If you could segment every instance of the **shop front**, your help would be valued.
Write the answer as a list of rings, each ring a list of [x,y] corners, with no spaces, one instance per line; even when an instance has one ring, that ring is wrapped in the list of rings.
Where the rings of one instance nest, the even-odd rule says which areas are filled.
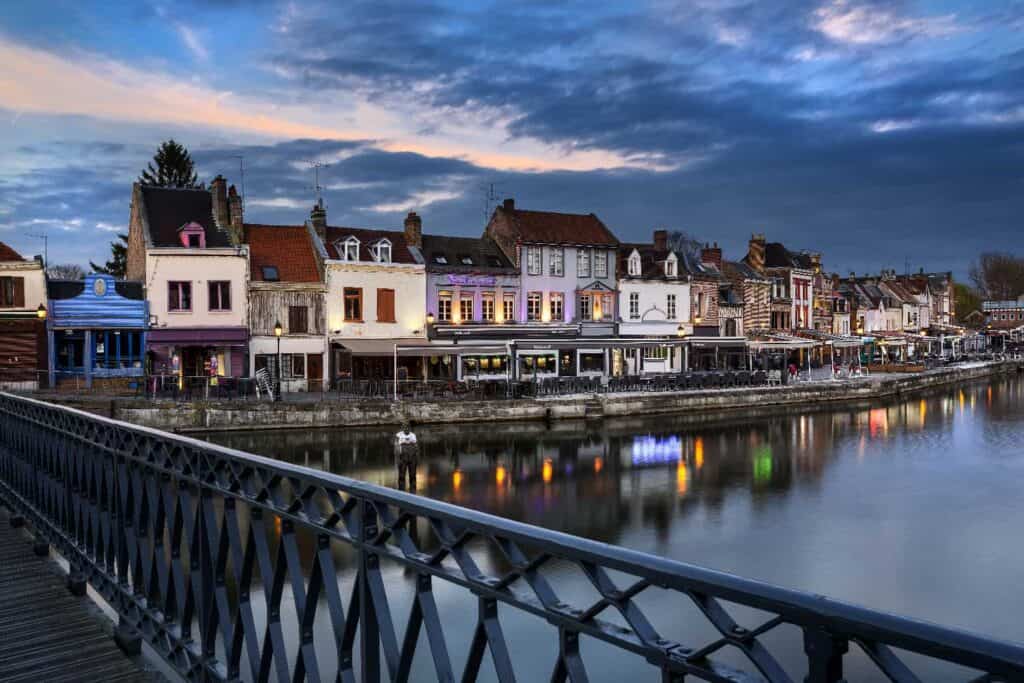
[[[243,327],[205,328],[161,328],[148,331],[146,347],[151,374],[183,378],[218,377],[241,377],[245,375],[248,365],[248,329]]]
[[[80,281],[51,281],[48,285],[47,335],[49,352],[49,379],[51,387],[68,378],[81,379],[88,388],[95,379],[141,378],[145,373],[145,353],[147,338],[148,305],[142,296],[142,283],[116,280],[108,275],[93,274]]]

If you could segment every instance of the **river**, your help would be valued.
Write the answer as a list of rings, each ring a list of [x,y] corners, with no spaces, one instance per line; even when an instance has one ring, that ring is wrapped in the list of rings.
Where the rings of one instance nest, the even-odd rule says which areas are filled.
[[[1024,641],[1024,592],[1019,585],[1024,572],[1024,380],[1018,376],[956,387],[867,408],[825,410],[702,426],[676,424],[672,417],[573,423],[486,424],[415,427],[423,450],[415,488],[419,494],[522,521],[846,601],[1011,640]],[[391,429],[360,428],[209,434],[210,441],[388,486],[398,484],[390,447]],[[613,680],[632,671],[633,664],[603,661],[596,673],[589,658],[592,679]],[[848,657],[853,681],[871,677],[859,653]],[[539,658],[520,679],[548,675],[551,659]],[[927,666],[916,671],[927,680],[942,680],[952,673]],[[800,658],[790,645],[780,645],[783,658]],[[475,615],[466,614],[455,632],[470,628]],[[462,662],[461,648],[448,644],[455,662]],[[430,656],[422,645],[416,660]],[[519,643],[529,649],[532,635]]]

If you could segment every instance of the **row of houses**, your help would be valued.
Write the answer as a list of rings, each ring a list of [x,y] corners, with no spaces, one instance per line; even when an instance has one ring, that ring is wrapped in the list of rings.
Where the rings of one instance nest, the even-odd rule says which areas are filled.
[[[133,185],[125,281],[94,273],[81,282],[46,281],[41,263],[0,252],[0,322],[22,337],[5,336],[0,367],[5,382],[42,368],[51,385],[70,375],[91,381],[138,376],[251,376],[264,368],[294,390],[317,387],[345,378],[480,379],[553,375],[610,375],[679,370],[712,357],[718,362],[759,335],[804,333],[845,336],[878,332],[926,334],[953,328],[952,276],[948,273],[839,278],[824,271],[819,253],[791,250],[756,233],[739,260],[727,260],[718,244],[697,244],[655,229],[649,242],[622,243],[597,215],[527,210],[508,199],[496,207],[480,237],[456,237],[425,229],[420,215],[409,213],[400,229],[371,229],[331,225],[322,202],[293,226],[245,223],[239,194],[219,175],[208,188],[182,189]]]

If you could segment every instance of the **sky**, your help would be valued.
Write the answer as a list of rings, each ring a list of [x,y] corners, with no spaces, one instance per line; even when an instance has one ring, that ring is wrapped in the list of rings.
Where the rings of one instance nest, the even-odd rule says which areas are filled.
[[[406,211],[417,211],[428,234],[479,235],[491,197],[514,197],[519,208],[596,214],[624,241],[649,240],[653,229],[683,230],[739,259],[755,231],[796,250],[820,251],[828,271],[866,273],[885,268],[965,271],[979,252],[995,248],[1024,251],[1024,0],[983,1],[762,0],[449,2],[212,0],[163,2],[39,2],[6,4],[0,20],[0,237],[27,257],[41,252],[47,234],[50,263],[104,261],[110,241],[127,228],[131,185],[163,140],[172,137],[190,148],[203,182],[220,173],[244,189],[247,222],[299,224],[316,199],[313,165],[317,162],[330,224],[399,229]]]

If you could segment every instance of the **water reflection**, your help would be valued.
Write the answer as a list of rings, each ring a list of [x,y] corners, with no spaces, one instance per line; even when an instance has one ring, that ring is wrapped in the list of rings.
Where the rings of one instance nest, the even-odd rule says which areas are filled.
[[[1017,585],[1024,562],[1018,527],[1024,508],[1019,491],[1024,478],[1024,382],[1012,377],[882,404],[700,426],[689,419],[666,417],[611,420],[602,423],[500,424],[416,427],[422,454],[417,473],[417,493],[522,521],[884,609],[1024,641],[1024,627],[1014,618],[1023,605]],[[396,486],[397,474],[390,444],[394,429],[361,428],[294,432],[223,433],[208,438],[230,446],[388,486]]]

